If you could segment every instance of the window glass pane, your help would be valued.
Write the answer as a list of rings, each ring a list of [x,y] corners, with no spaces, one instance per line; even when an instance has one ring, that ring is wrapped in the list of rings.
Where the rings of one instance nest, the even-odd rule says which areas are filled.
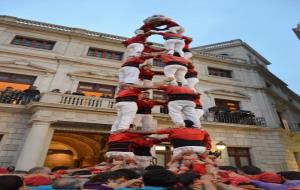
[[[78,90],[80,90],[84,92],[86,96],[94,96],[106,98],[113,98],[115,93],[116,88],[115,86],[99,84],[95,83],[92,83],[80,82],[78,86]]]
[[[232,166],[236,167],[236,165],[235,158],[233,157],[229,157],[229,162],[230,166]]]
[[[25,39],[24,42],[24,46],[30,46],[32,41],[27,39]]]
[[[232,78],[232,71],[228,70],[221,69],[208,67],[208,71],[209,75],[213,75],[223,77]]]
[[[11,44],[24,46],[36,48],[41,49],[46,49],[51,50],[53,47],[55,43],[55,42],[45,40],[35,39],[24,37],[16,36],[11,43]]]
[[[250,164],[249,158],[247,157],[240,157],[240,160],[241,166],[249,166]]]

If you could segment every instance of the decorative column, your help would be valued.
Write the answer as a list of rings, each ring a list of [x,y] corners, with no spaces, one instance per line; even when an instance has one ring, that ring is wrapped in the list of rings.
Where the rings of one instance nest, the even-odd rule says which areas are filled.
[[[53,129],[50,129],[50,122],[40,121],[34,121],[26,139],[24,143],[24,145],[17,162],[16,165],[16,170],[24,170],[26,171],[34,167],[39,166],[43,166],[44,158],[45,160],[45,155],[43,154],[47,154],[47,152],[49,144],[49,137],[51,140],[53,132]]]

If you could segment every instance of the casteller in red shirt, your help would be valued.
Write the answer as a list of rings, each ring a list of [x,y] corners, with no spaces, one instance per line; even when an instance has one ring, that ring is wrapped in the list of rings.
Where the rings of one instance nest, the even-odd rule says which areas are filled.
[[[151,99],[140,99],[136,101],[138,107],[137,114],[151,114],[152,111],[150,110],[156,105],[162,105],[166,102],[161,103],[163,102]]]
[[[139,43],[144,44],[147,38],[147,37],[151,35],[151,33],[145,33],[143,34],[139,34],[122,42],[123,45],[124,43],[125,47],[126,47],[131,44],[134,43]]]
[[[210,136],[207,131],[195,128],[172,128],[168,129],[165,129],[156,131],[156,134],[169,134],[168,138],[172,141],[171,142],[174,140],[184,140],[187,142],[183,145],[188,146],[205,146],[209,151],[211,148],[211,140]],[[174,147],[175,148],[179,147],[182,145],[177,146],[172,143]],[[200,144],[194,141],[201,141],[201,143]],[[189,144],[190,141],[193,144]]]
[[[186,36],[182,36],[183,41],[184,39],[185,45],[183,49],[185,52],[185,50],[189,50],[189,45],[192,41],[192,38]]]
[[[187,67],[189,63],[189,61],[182,57],[175,56],[167,54],[161,54],[155,57],[159,59],[166,65],[172,65],[176,64],[181,65]]]
[[[163,75],[165,74],[161,71],[154,71],[150,69],[144,69],[144,67],[141,67],[140,70],[139,79],[142,80],[146,79],[147,80],[152,80],[155,74],[156,75]]]
[[[139,65],[145,62],[146,59],[149,59],[153,57],[154,56],[141,56],[137,57],[128,57],[122,65],[121,67],[129,66],[134,67],[140,68],[139,67]]]
[[[194,95],[195,95],[194,91],[186,87],[182,87],[173,85],[163,85],[156,88],[159,90],[163,90],[169,97],[169,101],[182,100],[186,100],[193,101],[194,99]]]
[[[116,102],[129,101],[129,102],[132,101],[136,102],[140,93],[143,90],[138,88],[132,87],[127,87],[123,89],[122,89],[117,93],[116,98]]]

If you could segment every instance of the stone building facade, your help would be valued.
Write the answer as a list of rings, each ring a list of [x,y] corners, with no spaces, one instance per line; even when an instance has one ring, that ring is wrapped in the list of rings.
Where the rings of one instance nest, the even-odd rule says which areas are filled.
[[[9,86],[22,90],[30,86],[37,86],[41,93],[40,101],[33,101],[27,104],[13,102],[9,103],[5,102],[0,103],[0,166],[16,165],[17,169],[26,170],[32,167],[45,165],[51,167],[62,165],[73,167],[82,167],[92,165],[100,161],[103,155],[106,139],[112,123],[116,116],[113,97],[118,85],[117,73],[123,60],[126,56],[125,49],[120,42],[126,38],[119,36],[28,20],[7,16],[0,16],[0,85],[2,89]],[[193,48],[193,61],[199,73],[200,82],[196,88],[200,91],[205,114],[202,119],[203,128],[208,130],[213,140],[213,150],[217,142],[223,141],[227,146],[219,160],[221,165],[255,165],[265,170],[277,171],[284,170],[299,170],[300,158],[300,105],[299,96],[290,90],[285,83],[278,78],[267,69],[268,61],[243,41],[239,40],[230,41]],[[155,147],[156,154],[159,164],[165,164],[173,148],[167,144],[162,144]],[[155,108],[154,115],[155,126],[168,127],[172,126],[168,115],[161,113],[159,108]],[[238,115],[221,114],[215,110],[222,105]],[[87,96],[65,93],[67,91],[75,92],[83,91]],[[154,69],[161,69],[160,64],[154,61]],[[54,89],[59,89],[62,93],[50,92]],[[154,77],[158,82],[162,78]],[[237,110],[247,110],[242,113]],[[159,92],[152,95],[159,96]]]

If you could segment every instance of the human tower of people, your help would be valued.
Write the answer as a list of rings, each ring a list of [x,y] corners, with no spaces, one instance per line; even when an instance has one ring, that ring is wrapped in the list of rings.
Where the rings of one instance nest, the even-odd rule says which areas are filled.
[[[204,112],[200,100],[200,94],[195,87],[199,81],[197,77],[197,72],[191,60],[192,54],[188,47],[193,39],[183,35],[184,28],[171,19],[161,15],[155,15],[144,20],[144,25],[135,31],[136,35],[123,42],[127,49],[127,57],[119,71],[119,78],[120,88],[115,98],[116,99],[117,117],[112,126],[108,142],[108,150],[106,155],[110,162],[125,166],[137,166],[145,167],[151,164],[152,160],[151,147],[157,143],[166,142],[170,142],[174,148],[172,160],[169,165],[169,169],[175,172],[183,172],[189,170],[193,167],[201,173],[205,173],[207,162],[213,166],[214,162],[208,159],[208,153],[211,147],[211,140],[207,132],[201,129],[200,118]],[[167,105],[169,115],[174,125],[167,129],[160,129],[154,127],[151,109],[156,105]],[[147,42],[147,38],[152,35],[161,35],[165,41],[164,48],[160,48],[154,47],[152,43]],[[152,90],[154,89],[161,91],[167,96],[167,100],[150,99],[150,92],[145,90]],[[151,70],[151,62],[152,58],[158,60],[165,64],[163,72],[159,72]],[[165,79],[158,83],[151,82],[154,75],[164,75]]]

